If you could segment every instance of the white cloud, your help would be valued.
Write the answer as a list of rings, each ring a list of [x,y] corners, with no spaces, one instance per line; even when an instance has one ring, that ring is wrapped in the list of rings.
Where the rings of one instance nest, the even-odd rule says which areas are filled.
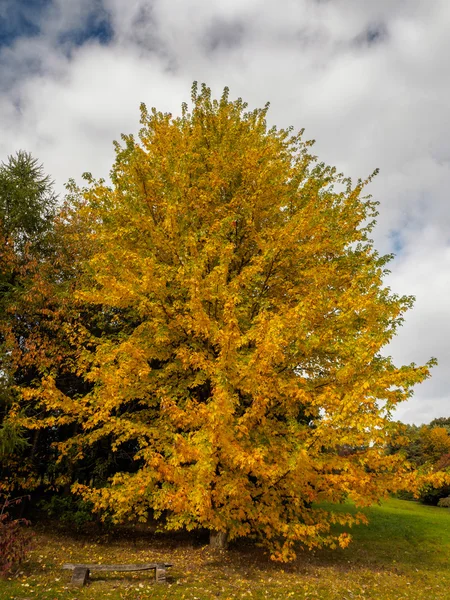
[[[87,169],[97,176],[107,176],[113,159],[112,140],[138,128],[138,108],[141,100],[164,111],[178,112],[181,102],[188,99],[192,80],[205,81],[217,95],[228,84],[232,97],[242,96],[253,107],[271,101],[270,121],[281,126],[306,127],[306,138],[315,138],[318,156],[355,177],[365,177],[379,166],[381,171],[369,190],[381,202],[379,223],[374,233],[378,249],[390,253],[394,243],[403,246],[392,266],[389,282],[395,292],[417,295],[416,305],[390,348],[398,362],[424,362],[433,354],[441,361],[431,380],[419,387],[414,398],[398,412],[404,419],[421,422],[449,413],[450,321],[449,285],[450,207],[447,196],[450,185],[450,120],[448,113],[450,54],[450,4],[445,0],[380,0],[376,2],[368,0],[235,0],[227,2],[216,0],[106,0],[71,2],[56,0],[40,15],[40,36],[17,39],[12,48],[0,48],[0,158],[22,147],[37,156],[56,180],[59,192],[69,177],[78,178]],[[108,19],[114,33],[108,45],[92,38],[78,47],[70,36],[61,45],[61,33],[91,27]]]
[[[397,364],[413,362],[423,364],[432,356],[436,357],[439,363],[432,373],[432,378],[417,388],[414,400],[400,407],[398,413],[400,419],[407,421],[427,421],[429,415],[448,414],[450,382],[450,371],[448,367],[450,363],[449,308],[450,286],[450,248],[448,235],[436,225],[426,225],[411,238],[405,251],[394,264],[388,282],[391,288],[400,294],[415,295],[416,300],[414,309],[408,314],[406,321],[400,332],[390,345],[389,350]]]

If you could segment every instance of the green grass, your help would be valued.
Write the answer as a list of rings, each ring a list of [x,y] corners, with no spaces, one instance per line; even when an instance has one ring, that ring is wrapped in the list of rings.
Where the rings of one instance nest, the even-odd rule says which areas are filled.
[[[290,599],[370,599],[383,600],[420,599],[434,600],[450,598],[450,510],[424,506],[417,503],[392,499],[382,504],[365,510],[371,525],[355,527],[352,532],[354,542],[346,549],[299,552],[296,562],[286,565],[272,563],[261,550],[243,542],[236,544],[228,553],[214,554],[195,537],[160,535],[142,532],[112,536],[104,534],[100,537],[75,536],[63,537],[60,532],[44,527],[37,529],[35,547],[28,560],[14,576],[0,582],[0,600],[58,599],[77,600],[115,599],[142,600],[148,598],[178,600],[198,600],[244,598],[285,600]],[[70,588],[70,572],[60,570],[60,565],[65,562],[133,563],[159,560],[173,562],[169,582],[164,585],[153,584],[152,572],[95,574],[87,588]]]

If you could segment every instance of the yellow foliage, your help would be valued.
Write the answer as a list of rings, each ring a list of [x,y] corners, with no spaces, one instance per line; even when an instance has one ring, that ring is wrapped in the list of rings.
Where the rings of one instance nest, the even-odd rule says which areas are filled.
[[[112,440],[113,451],[125,443],[134,450],[136,473],[118,473],[105,488],[78,485],[77,490],[100,510],[112,510],[117,519],[165,513],[169,528],[200,527],[227,532],[230,539],[249,534],[259,536],[270,547],[274,560],[293,559],[297,542],[309,547],[347,545],[351,538],[331,532],[332,522],[351,526],[362,517],[318,509],[317,502],[351,499],[364,506],[403,486],[410,475],[398,456],[387,456],[384,449],[396,429],[390,418],[395,405],[409,397],[412,386],[428,377],[430,365],[397,367],[379,352],[392,338],[412,300],[394,295],[382,284],[387,257],[379,257],[368,236],[376,213],[376,202],[361,193],[371,178],[355,183],[320,162],[309,152],[313,143],[287,131],[266,128],[267,108],[246,113],[243,101],[229,102],[227,89],[220,100],[211,100],[209,88],[194,89],[192,113],[185,106],[179,119],[142,106],[140,140],[124,135],[112,172],[113,187],[92,181],[88,188],[78,191],[80,199],[72,218],[85,222],[91,255],[82,260],[82,273],[75,286],[76,302],[116,316],[114,333],[93,335],[78,348],[78,374],[91,384],[83,397],[63,398],[51,378],[43,379],[41,387],[23,395],[38,394],[40,404],[80,423],[77,439],[87,446],[103,438]],[[74,319],[67,335],[80,340],[80,324]]]

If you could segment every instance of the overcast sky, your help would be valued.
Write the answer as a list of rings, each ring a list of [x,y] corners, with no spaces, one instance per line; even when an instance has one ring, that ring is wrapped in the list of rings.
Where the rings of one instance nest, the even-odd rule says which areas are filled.
[[[183,101],[189,101],[192,81],[206,82],[217,96],[228,85],[231,99],[241,96],[252,109],[271,102],[270,124],[306,129],[305,138],[316,140],[315,154],[352,177],[365,177],[379,166],[380,174],[368,189],[381,204],[377,228],[373,235],[380,253],[396,252],[388,283],[395,293],[416,295],[416,304],[388,350],[397,363],[423,363],[434,355],[439,361],[431,379],[416,388],[415,396],[397,410],[396,419],[420,424],[439,416],[450,416],[450,73],[450,0],[0,0],[0,160],[20,149],[30,151],[55,180],[57,191],[63,193],[65,182],[89,170],[96,177],[107,177],[113,160],[112,140],[138,129],[140,102],[177,114]]]

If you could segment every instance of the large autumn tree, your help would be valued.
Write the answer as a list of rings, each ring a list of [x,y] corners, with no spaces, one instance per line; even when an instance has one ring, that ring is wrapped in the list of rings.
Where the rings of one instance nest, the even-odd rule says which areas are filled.
[[[124,135],[112,172],[112,186],[92,180],[81,191],[73,218],[85,220],[94,251],[83,263],[74,294],[79,306],[94,308],[108,323],[108,333],[87,329],[77,322],[65,334],[78,348],[76,373],[88,383],[85,393],[66,394],[49,368],[42,369],[40,383],[23,390],[22,407],[38,401],[41,411],[28,426],[75,423],[74,433],[59,449],[83,457],[89,446],[107,438],[114,452],[125,446],[134,459],[134,468],[115,474],[106,486],[79,485],[75,488],[99,510],[111,511],[116,519],[162,517],[168,528],[208,528],[215,539],[253,535],[264,541],[275,559],[289,560],[298,542],[309,547],[349,543],[347,534],[333,534],[332,523],[351,524],[363,517],[321,508],[320,502],[340,502],[349,497],[361,506],[407,484],[408,472],[400,455],[387,455],[385,448],[396,429],[390,415],[398,403],[409,397],[413,385],[427,378],[430,366],[397,366],[381,351],[393,337],[413,299],[394,295],[382,282],[389,256],[379,256],[369,237],[376,213],[376,203],[362,192],[370,179],[354,183],[311,155],[312,143],[289,131],[266,127],[267,108],[246,112],[246,103],[229,100],[227,88],[219,100],[212,100],[209,88],[193,86],[191,113],[185,104],[179,118],[142,107],[139,139]]]

